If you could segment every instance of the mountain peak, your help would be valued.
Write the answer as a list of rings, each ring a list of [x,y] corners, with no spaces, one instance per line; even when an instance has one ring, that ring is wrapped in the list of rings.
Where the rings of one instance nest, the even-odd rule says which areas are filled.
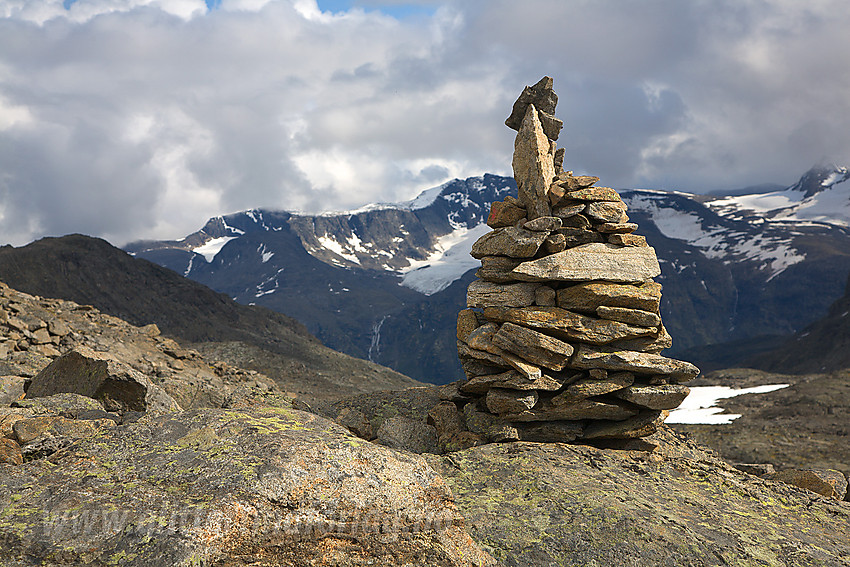
[[[798,182],[788,189],[804,193],[802,198],[808,198],[835,185],[850,179],[850,168],[843,166],[838,166],[834,164],[821,164],[813,167],[802,176]]]

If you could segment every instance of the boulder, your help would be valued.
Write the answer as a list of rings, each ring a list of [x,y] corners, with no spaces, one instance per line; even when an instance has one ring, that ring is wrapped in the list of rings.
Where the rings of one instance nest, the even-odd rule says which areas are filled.
[[[554,115],[558,99],[557,95],[553,89],[554,80],[549,76],[543,78],[534,85],[525,87],[520,95],[513,105],[511,113],[504,123],[511,129],[519,131],[522,125],[524,117],[526,116],[529,105],[533,105],[541,112],[550,115]],[[553,139],[558,139],[556,135]]]
[[[843,473],[837,470],[825,469],[785,469],[767,477],[771,479],[811,491],[826,497],[841,501],[847,493],[848,482]]]
[[[661,274],[657,258],[652,247],[619,247],[603,243],[592,243],[578,246],[540,259],[523,262],[510,273],[519,281],[578,281],[605,280],[615,282],[645,282]]]
[[[500,255],[515,258],[532,258],[546,239],[547,233],[543,232],[535,232],[515,227],[497,228],[482,236],[473,245],[470,253],[475,259],[480,259],[486,256],[495,256]]]
[[[476,403],[472,402],[465,405],[463,409],[464,421],[468,430],[471,432],[481,435],[489,441],[494,442],[515,441],[519,440],[519,432],[516,426],[502,418],[484,411],[479,411],[476,407]]]
[[[437,440],[435,428],[423,421],[399,416],[386,419],[377,430],[375,441],[385,446],[417,453],[430,452],[437,453]]]
[[[563,224],[562,219],[555,216],[546,216],[527,221],[523,225],[524,229],[536,232],[552,232],[561,228]]]
[[[34,377],[27,393],[27,398],[42,397],[64,392],[75,393],[98,400],[107,411],[128,412],[166,412],[180,410],[176,402],[158,386],[154,384],[145,376],[128,365],[84,347],[78,347],[55,360]]]
[[[608,422],[601,421],[588,424],[583,433],[583,439],[617,439],[645,437],[655,433],[669,415],[668,411],[660,411],[644,410],[628,419]]]
[[[77,443],[72,451],[55,453],[50,466],[9,467],[0,478],[0,556],[7,558],[53,558],[56,564],[186,567],[193,565],[312,565],[321,563],[347,566],[429,564],[452,566],[494,565],[494,561],[470,539],[444,480],[419,456],[360,440],[340,426],[317,416],[291,409],[267,407],[241,410],[207,409],[147,417],[141,421]],[[20,565],[36,564],[28,559]]]
[[[25,393],[24,388],[24,384],[27,379],[22,376],[0,376],[0,407],[7,407],[13,402],[24,397]]]

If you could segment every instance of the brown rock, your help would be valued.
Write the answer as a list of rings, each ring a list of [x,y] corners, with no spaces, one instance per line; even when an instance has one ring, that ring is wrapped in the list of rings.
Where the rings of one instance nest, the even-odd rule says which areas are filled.
[[[555,216],[549,216],[545,217],[539,217],[535,219],[527,221],[522,225],[524,229],[536,232],[552,232],[560,229],[563,223],[562,219]]]
[[[572,374],[545,374],[537,380],[531,380],[514,369],[503,373],[472,377],[460,385],[460,390],[465,393],[472,394],[483,394],[493,387],[517,390],[557,391],[572,379]]]
[[[847,492],[848,482],[844,474],[839,471],[830,469],[787,469],[778,472],[768,478],[805,489],[836,500],[843,500]]]
[[[504,350],[515,354],[523,359],[536,365],[541,366],[557,371],[564,368],[573,352],[573,347],[569,344],[560,340],[516,324],[505,322],[493,338],[493,343]]]
[[[554,159],[554,163],[556,174],[563,172],[563,163],[565,155],[565,148],[559,148],[555,150]]]
[[[661,296],[661,285],[651,281],[638,285],[617,284],[605,281],[582,283],[558,290],[557,295],[557,305],[563,308],[588,313],[596,313],[600,306],[622,307],[647,311],[658,313]]]
[[[547,255],[561,252],[567,248],[567,244],[565,235],[558,233],[548,235],[543,245],[543,250]],[[518,263],[512,267],[511,270],[516,267]]]
[[[622,234],[634,232],[638,227],[638,225],[634,223],[624,222],[619,222],[617,223],[604,223],[596,226],[595,229],[601,233],[609,234],[614,233]]]
[[[558,176],[557,182],[562,185],[566,191],[570,192],[591,187],[600,179],[595,176],[574,176],[570,174],[566,174]]]
[[[588,204],[584,214],[597,221],[605,223],[617,223],[624,222],[625,213],[627,206],[621,201],[614,202],[608,201],[597,201]]]
[[[494,230],[480,237],[473,245],[470,253],[475,259],[480,259],[486,256],[508,256],[514,258],[531,258],[536,254],[548,234],[543,232],[534,232],[515,227],[508,227]]]
[[[427,423],[434,427],[438,438],[455,434],[465,429],[462,416],[459,411],[455,403],[447,401],[443,401],[431,409],[428,414]]]
[[[491,204],[491,209],[487,221],[487,225],[493,228],[509,227],[514,226],[521,220],[527,217],[525,209],[511,203],[496,201]]]
[[[633,325],[648,327],[657,327],[661,322],[660,316],[653,312],[622,307],[603,306],[598,307],[596,311],[597,315],[601,318]]]
[[[512,165],[515,179],[517,183],[519,199],[527,211],[529,219],[545,216],[550,216],[551,210],[548,199],[547,193],[554,177],[554,161],[549,139],[544,131],[535,108],[533,104],[529,104],[515,141],[515,148]]]
[[[69,419],[59,416],[37,416],[16,421],[12,427],[16,439],[21,446],[25,445],[46,434],[55,437],[62,437],[81,438],[93,435],[105,426],[111,426],[116,423],[108,419],[88,420]]]
[[[565,248],[574,248],[585,244],[596,243],[602,243],[606,241],[603,235],[595,231],[582,229],[583,230],[574,230],[564,233],[565,237]]]
[[[562,228],[561,232],[567,236],[574,234],[576,232],[568,229],[582,229],[589,230],[592,226],[590,219],[583,214],[578,213],[567,217],[558,217],[562,219]]]
[[[539,396],[536,390],[526,390],[522,391],[499,388],[492,388],[487,392],[486,399],[487,409],[492,413],[501,415],[518,413],[532,408],[538,402]]]
[[[552,402],[541,401],[532,409],[514,414],[508,414],[502,417],[511,422],[548,421],[594,419],[620,421],[635,416],[638,412],[624,404],[614,401],[601,401],[587,399],[556,407]]]
[[[612,373],[602,380],[590,379],[584,379],[569,385],[564,391],[553,398],[552,402],[556,407],[590,397],[603,395],[620,390],[633,384],[635,378],[633,373],[626,372]]]
[[[514,268],[520,264],[523,260],[511,258],[504,256],[486,256],[481,259],[482,266],[476,272],[477,277],[483,280],[499,283],[515,282],[516,281],[510,273]]]
[[[617,202],[621,201],[619,194],[614,189],[605,187],[588,187],[580,189],[566,192],[564,197],[568,199],[588,201],[604,201]]]
[[[464,406],[463,411],[464,419],[467,429],[471,432],[485,436],[489,441],[494,442],[514,441],[519,440],[519,432],[515,426],[498,416],[478,410],[475,403],[469,403]]]
[[[514,424],[519,432],[520,440],[525,441],[545,443],[568,443],[580,437],[583,431],[583,423],[579,421],[554,421],[552,422],[533,423],[535,422]]]
[[[485,351],[474,349],[462,342],[458,341],[457,345],[458,353],[461,358],[475,359],[483,362],[490,366],[494,366],[500,368],[504,368],[509,366],[502,358],[502,357]]]
[[[471,309],[463,309],[458,313],[457,326],[457,339],[468,343],[467,338],[470,333],[480,326],[477,313]]]
[[[505,306],[522,307],[534,305],[535,300],[535,293],[540,284],[533,283],[524,283],[502,284],[480,280],[474,280],[467,288],[467,308],[481,308],[491,306]]]
[[[337,416],[334,421],[343,426],[359,437],[367,440],[371,440],[375,438],[374,432],[370,422],[363,412],[350,407],[344,407]]]
[[[659,332],[653,336],[622,340],[609,343],[608,347],[621,350],[644,352],[657,354],[666,349],[672,347],[672,338],[666,330],[662,323],[658,326]]]
[[[535,305],[540,306],[555,306],[556,302],[556,291],[551,287],[543,285],[539,287],[535,291]]]
[[[518,372],[529,380],[535,381],[540,380],[543,376],[542,370],[537,366],[514,354],[500,349],[500,355],[499,355],[504,363],[518,371]]]
[[[602,421],[589,424],[583,432],[583,439],[589,439],[635,438],[644,437],[653,434],[669,415],[667,411],[656,411],[648,410],[628,419],[620,421]]]
[[[37,345],[43,345],[47,344],[51,342],[51,336],[47,328],[39,328],[32,332],[31,340]]]
[[[689,388],[685,386],[676,384],[662,385],[640,385],[636,384],[613,393],[614,396],[639,406],[654,410],[668,410],[677,408],[687,396],[691,392]]]
[[[631,247],[620,248],[609,244],[586,244],[535,260],[525,261],[511,272],[519,281],[575,281],[606,280],[616,282],[642,282],[650,280],[661,273],[654,249],[650,247],[643,248]]]
[[[510,116],[506,119],[505,123],[509,128],[519,131],[527,112],[528,106],[533,104],[539,110],[550,115],[554,115],[558,99],[556,94],[553,89],[553,79],[550,77],[544,77],[533,86],[526,86],[514,104]]]
[[[636,235],[628,233],[614,233],[608,235],[608,242],[615,245],[626,246],[643,247],[648,246],[645,236]]]
[[[4,438],[0,438],[0,464],[19,465],[23,463],[23,456],[20,445],[15,440]]]
[[[473,349],[492,353],[497,351],[493,347],[493,338],[500,328],[497,324],[490,322],[482,325],[469,334],[467,338],[467,344]]]
[[[587,205],[585,202],[570,201],[567,203],[561,203],[557,206],[553,208],[552,215],[562,219],[571,218],[583,212]]]
[[[138,371],[101,353],[97,353],[85,347],[78,347],[53,361],[34,377],[27,393],[27,398],[37,398],[64,392],[80,394],[100,401],[107,411],[125,411],[146,412],[179,411],[180,407],[167,393]]]
[[[618,371],[627,371],[644,374],[659,375],[664,375],[672,382],[676,383],[688,381],[696,377],[699,373],[699,369],[690,363],[669,358],[656,354],[627,351],[619,351],[602,347],[596,348],[583,344],[578,344],[570,366],[578,369],[601,368]]]
[[[24,397],[24,386],[26,378],[19,376],[0,376],[0,407],[8,407],[11,403]]]
[[[496,322],[510,322],[515,324],[542,330],[561,339],[582,341],[597,344],[605,344],[620,339],[653,335],[658,331],[654,329],[631,326],[623,323],[589,317],[556,307],[528,307],[520,309],[495,306],[484,308],[484,318]]]
[[[508,365],[500,360],[499,366],[496,366],[491,363],[467,356],[459,352],[459,357],[463,371],[468,379],[472,379],[477,377],[486,376],[502,373]]]
[[[14,439],[13,425],[18,421],[32,417],[34,415],[33,411],[27,408],[0,408],[0,437]]]

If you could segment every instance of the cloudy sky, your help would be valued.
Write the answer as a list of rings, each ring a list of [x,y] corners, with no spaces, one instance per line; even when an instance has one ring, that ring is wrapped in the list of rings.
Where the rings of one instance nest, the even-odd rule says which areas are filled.
[[[0,0],[0,243],[20,245],[43,236],[80,232],[106,238],[118,245],[140,238],[179,238],[199,228],[210,216],[261,207],[313,212],[353,208],[375,201],[402,201],[451,178],[493,173],[509,174],[514,133],[502,124],[522,87],[552,75],[560,98],[557,114],[566,124],[558,144],[567,148],[567,167],[600,176],[604,185],[704,192],[768,182],[790,184],[816,162],[850,163],[850,2],[839,0],[453,0],[431,2],[263,0]]]

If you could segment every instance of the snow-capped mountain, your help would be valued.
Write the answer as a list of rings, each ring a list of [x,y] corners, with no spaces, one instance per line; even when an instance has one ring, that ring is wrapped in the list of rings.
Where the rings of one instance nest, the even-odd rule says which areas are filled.
[[[489,229],[485,223],[491,202],[516,194],[514,179],[486,174],[432,188],[408,203],[371,205],[355,211],[309,215],[255,209],[212,219],[199,231],[179,241],[133,243],[126,250],[170,268],[245,303],[265,306],[299,319],[330,347],[384,364],[420,380],[444,383],[460,377],[453,338],[456,314],[465,302],[465,289],[479,263],[468,255],[472,243]],[[621,190],[631,217],[658,253],[662,266],[664,320],[675,340],[675,355],[702,345],[748,340],[767,335],[788,335],[817,319],[842,292],[850,267],[850,177],[846,168],[814,168],[788,189],[766,193],[718,197],[646,190]]]

